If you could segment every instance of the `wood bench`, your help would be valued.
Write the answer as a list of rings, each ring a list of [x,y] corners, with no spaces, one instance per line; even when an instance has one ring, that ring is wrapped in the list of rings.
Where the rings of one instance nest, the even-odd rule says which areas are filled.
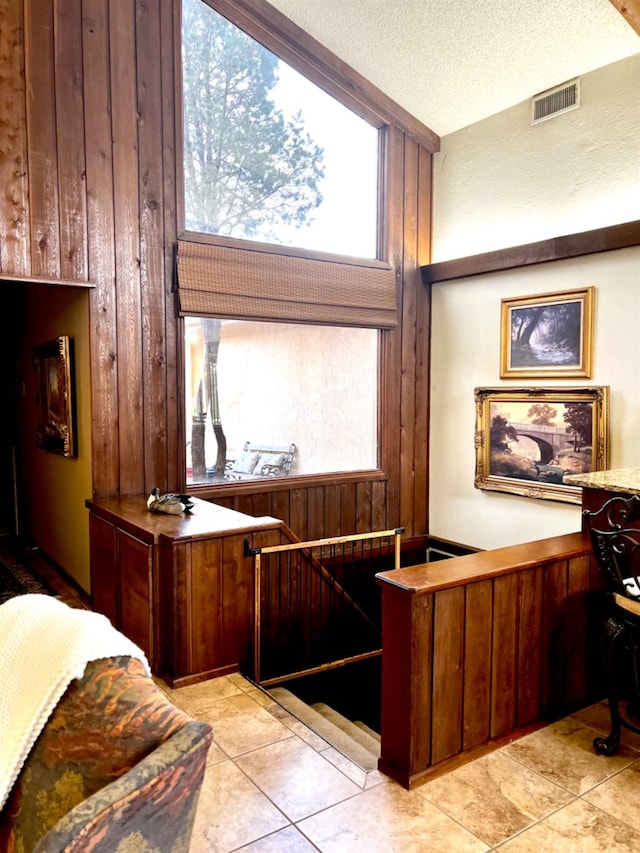
[[[225,466],[224,479],[230,481],[285,477],[289,475],[297,445],[292,443],[288,445],[276,445],[258,444],[247,441],[244,445],[242,453],[235,459],[228,459]]]

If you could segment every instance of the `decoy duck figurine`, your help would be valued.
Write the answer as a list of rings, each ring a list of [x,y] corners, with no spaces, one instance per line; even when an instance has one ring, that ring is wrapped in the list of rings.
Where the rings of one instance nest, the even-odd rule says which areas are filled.
[[[160,490],[157,486],[149,496],[147,502],[147,506],[150,511],[172,514],[180,514],[184,512],[188,512],[193,508],[194,504],[192,497],[185,494],[168,493],[161,495]]]

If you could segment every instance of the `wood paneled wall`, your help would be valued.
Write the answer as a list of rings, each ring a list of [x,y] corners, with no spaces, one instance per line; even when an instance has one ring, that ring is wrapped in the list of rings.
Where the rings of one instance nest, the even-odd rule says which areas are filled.
[[[182,431],[180,427],[179,326],[172,293],[174,248],[179,231],[176,200],[175,30],[177,4],[169,0],[0,0],[0,84],[3,92],[0,127],[0,275],[94,283],[90,301],[93,496],[128,495],[181,487]],[[393,126],[389,133],[388,181],[391,201],[388,216],[390,256],[396,271],[401,324],[395,331],[382,333],[384,371],[381,380],[382,466],[385,478],[303,485],[292,482],[290,489],[225,496],[221,502],[243,511],[283,518],[302,539],[403,525],[411,536],[427,533],[428,378],[429,370],[429,291],[421,282],[420,265],[429,261],[431,152]]]
[[[383,639],[381,741],[381,770],[409,787],[429,774],[434,766],[544,721],[553,719],[602,696],[602,677],[598,645],[602,582],[586,535],[578,533],[447,560],[444,564],[415,566],[379,575],[383,591]]]

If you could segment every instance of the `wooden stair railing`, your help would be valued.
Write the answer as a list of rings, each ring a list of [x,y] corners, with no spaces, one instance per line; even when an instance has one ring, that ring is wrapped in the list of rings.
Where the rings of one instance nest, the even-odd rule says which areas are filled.
[[[368,586],[376,594],[375,574],[382,559],[388,560],[398,568],[400,564],[400,540],[404,528],[302,542],[296,541],[274,546],[252,549],[246,545],[246,556],[254,556],[254,680],[265,687],[380,654],[380,619],[374,617],[349,588],[349,571],[375,562],[377,568],[371,571]],[[383,548],[383,540],[394,543]]]

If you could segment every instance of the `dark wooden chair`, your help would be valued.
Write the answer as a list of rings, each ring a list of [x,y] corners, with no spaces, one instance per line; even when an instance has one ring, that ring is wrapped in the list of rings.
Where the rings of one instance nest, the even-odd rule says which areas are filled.
[[[601,755],[613,755],[619,747],[623,727],[640,734],[640,686],[638,657],[640,648],[640,495],[627,496],[615,496],[606,501],[599,510],[592,512],[585,510],[583,516],[591,541],[594,555],[605,582],[607,602],[602,633],[602,646],[607,686],[607,695],[612,729],[606,738],[597,737],[594,741],[594,747]]]

